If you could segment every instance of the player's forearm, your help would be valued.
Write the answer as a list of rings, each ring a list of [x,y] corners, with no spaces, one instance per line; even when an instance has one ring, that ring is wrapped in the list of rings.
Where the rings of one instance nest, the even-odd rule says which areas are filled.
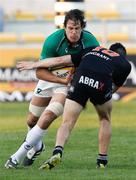
[[[71,55],[67,55],[65,56],[58,57],[52,58],[47,58],[45,61],[44,59],[41,61],[36,62],[24,61],[18,62],[16,66],[20,71],[24,70],[28,70],[37,68],[41,68],[41,67],[45,68],[58,66],[65,65],[63,66],[72,64],[71,57]]]
[[[71,55],[68,55],[64,56],[51,58],[47,58],[46,60],[39,61],[34,63],[33,68],[36,68],[45,67],[45,68],[58,66],[65,65],[67,65],[72,64],[71,59]]]

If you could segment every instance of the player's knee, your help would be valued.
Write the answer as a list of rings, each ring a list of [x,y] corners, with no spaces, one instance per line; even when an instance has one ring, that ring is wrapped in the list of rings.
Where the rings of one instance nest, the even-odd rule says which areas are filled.
[[[27,125],[31,128],[35,126],[40,116],[46,107],[42,107],[36,106],[30,103],[29,108],[29,112],[27,121]]]
[[[104,124],[110,123],[111,121],[110,122],[110,117],[108,116],[104,116],[100,118],[100,121]]]
[[[61,115],[63,112],[64,107],[63,106],[61,103],[57,102],[53,102],[49,104],[46,108],[46,110],[48,110],[54,113],[57,117]]]
[[[45,106],[43,107],[36,106],[30,103],[29,108],[29,112],[31,112],[34,116],[39,118],[42,113],[46,107]]]
[[[36,124],[39,118],[34,116],[31,112],[29,112],[27,122],[27,124],[29,128],[33,128]]]
[[[110,112],[106,111],[103,111],[99,112],[99,115],[100,121],[108,121],[109,122],[111,118],[111,116]]]

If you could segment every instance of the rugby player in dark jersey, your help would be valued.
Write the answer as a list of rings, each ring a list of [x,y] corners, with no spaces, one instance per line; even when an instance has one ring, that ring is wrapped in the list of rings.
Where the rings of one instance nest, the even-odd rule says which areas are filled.
[[[44,162],[40,169],[50,169],[52,168],[61,162],[62,154],[64,146],[77,120],[80,113],[85,106],[88,100],[93,104],[98,114],[100,122],[99,139],[99,154],[97,160],[97,167],[103,168],[108,164],[107,156],[111,135],[111,122],[112,100],[112,94],[121,86],[122,86],[130,72],[131,68],[130,64],[126,58],[126,50],[124,46],[120,43],[116,43],[111,46],[109,50],[100,46],[92,48],[87,48],[79,53],[74,55],[68,55],[56,58],[51,58],[45,62],[38,62],[34,63],[26,62],[21,62],[17,65],[20,70],[29,69],[40,67],[52,67],[60,65],[74,64],[76,71],[72,80],[71,83],[64,108],[63,118],[63,122],[58,130],[57,135],[55,147],[52,157],[48,160]]]

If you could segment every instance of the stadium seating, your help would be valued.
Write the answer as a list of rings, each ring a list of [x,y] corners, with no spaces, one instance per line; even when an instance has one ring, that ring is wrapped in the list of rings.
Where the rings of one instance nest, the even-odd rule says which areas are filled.
[[[0,36],[0,43],[16,43],[18,39],[17,35],[14,33],[2,33],[1,31]]]
[[[51,12],[46,12],[41,15],[43,16],[41,16],[43,20],[48,20],[46,21],[50,20],[54,20],[55,16],[55,13]]]
[[[85,18],[88,20],[92,20],[93,18],[93,13],[89,12],[91,11],[86,11],[85,14]]]
[[[40,33],[30,33],[32,34],[28,33],[24,33],[20,35],[18,35],[14,33],[0,33],[0,43],[43,43],[45,39],[45,38],[44,34]]]
[[[103,35],[101,34],[94,34],[95,38],[96,37],[98,41],[102,41],[103,39]]]
[[[121,17],[119,12],[118,11],[114,11],[112,10],[110,11],[101,11],[96,13],[95,16],[97,18],[104,20],[117,19]]]
[[[43,43],[44,42],[45,38],[44,34],[38,33],[30,33],[32,34],[28,33],[23,33],[22,35],[21,33],[20,40],[21,42],[26,43]]]
[[[58,27],[54,24],[55,10],[55,0],[47,0],[46,4],[44,0],[33,0],[33,6],[31,6],[31,2],[27,0],[20,1],[18,0],[13,0],[12,7],[8,0],[0,0],[1,3],[5,11],[5,16],[4,14],[5,19],[4,28],[6,35],[0,35],[0,42],[8,43],[9,41],[11,47],[12,44],[10,42],[18,42],[22,45],[20,42],[32,43],[39,43],[44,41],[44,36],[48,37],[47,36],[54,31]],[[90,30],[92,32],[96,32],[96,36],[99,41],[104,43],[104,44],[116,41],[122,41],[133,45],[136,38],[136,34],[134,30],[136,26],[135,23],[135,8],[133,4],[134,0],[123,0],[123,6],[119,6],[122,4],[122,0],[117,0],[116,2],[113,0],[110,1],[106,0],[100,1],[102,0],[85,0],[85,7],[84,5],[85,11],[85,16],[87,20],[87,30]],[[11,31],[17,34],[9,33]],[[126,27],[124,30],[124,25]],[[128,31],[130,35],[127,34]],[[37,32],[41,32],[37,34]],[[51,28],[48,27],[51,26]]]
[[[126,33],[111,33],[107,35],[107,41],[114,41],[112,42],[118,41],[123,42],[121,41],[125,42],[124,41],[126,42],[129,41],[129,35]]]
[[[25,12],[21,11],[16,11],[14,15],[14,18],[17,20],[36,20],[37,18],[36,14],[33,13],[31,12],[26,11],[28,12],[23,11]]]
[[[136,55],[136,47],[130,47],[132,48],[127,48],[127,53],[132,55]]]

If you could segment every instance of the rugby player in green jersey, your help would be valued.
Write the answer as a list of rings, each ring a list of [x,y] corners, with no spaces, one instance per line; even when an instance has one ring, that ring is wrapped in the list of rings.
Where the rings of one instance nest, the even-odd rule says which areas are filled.
[[[27,120],[27,124],[29,128],[29,131],[26,137],[28,143],[29,141],[32,143],[22,145],[16,153],[11,156],[11,164],[15,165],[20,163],[20,162],[23,157],[25,158],[23,164],[26,166],[32,165],[36,157],[43,151],[44,147],[41,137],[44,135],[46,130],[55,119],[63,113],[63,108],[65,101],[67,93],[67,86],[66,82],[64,78],[68,73],[69,69],[68,68],[64,69],[64,67],[61,72],[61,69],[55,71],[51,69],[51,72],[47,70],[43,69],[37,69],[36,74],[38,79],[40,79],[37,85],[33,96],[29,106],[29,111]],[[86,23],[83,12],[77,9],[75,9],[68,12],[65,17],[64,22],[64,29],[58,30],[49,36],[44,42],[40,58],[40,60],[45,60],[50,57],[56,57],[69,54],[74,54],[79,52],[83,49],[93,46],[97,46],[100,44],[93,35],[89,32],[84,30]],[[36,124],[39,118],[39,123],[37,126]],[[43,121],[46,116],[46,123]],[[54,71],[56,75],[53,74]]]

